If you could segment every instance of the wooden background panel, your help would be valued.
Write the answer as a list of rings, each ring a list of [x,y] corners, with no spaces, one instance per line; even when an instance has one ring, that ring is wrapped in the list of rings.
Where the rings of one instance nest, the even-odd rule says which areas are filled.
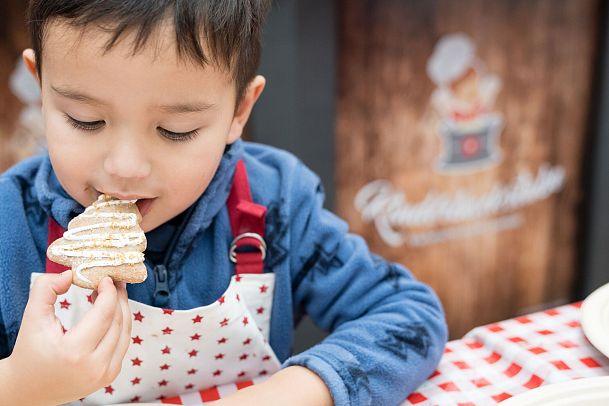
[[[29,145],[24,145],[25,140],[15,139],[22,134],[17,134],[18,117],[23,105],[15,95],[9,90],[9,78],[23,50],[30,45],[26,27],[26,13],[27,1],[21,0],[1,0],[0,5],[0,173],[21,158],[29,154]]]
[[[339,11],[339,87],[337,125],[337,210],[350,224],[354,231],[364,235],[373,250],[392,260],[406,264],[421,279],[434,286],[444,302],[453,338],[459,336],[474,326],[500,319],[547,304],[569,301],[575,272],[576,212],[581,196],[580,171],[596,45],[599,5],[598,0],[468,0],[352,1],[341,0]],[[524,170],[535,176],[542,165],[560,166],[567,171],[562,192],[503,215],[517,215],[522,224],[515,229],[484,233],[420,247],[406,244],[392,248],[381,239],[373,224],[365,222],[354,204],[355,195],[365,184],[378,179],[388,179],[395,189],[405,193],[409,202],[419,202],[431,193],[452,195],[462,192],[475,196],[485,195],[496,185],[509,185]],[[477,56],[503,83],[493,108],[503,115],[505,127],[500,136],[501,160],[494,166],[467,174],[446,174],[433,169],[443,147],[430,116],[430,97],[436,86],[427,75],[426,66],[437,42],[444,36],[456,32],[466,33],[475,44]],[[431,226],[402,230],[408,232],[441,230],[460,225],[439,223]]]

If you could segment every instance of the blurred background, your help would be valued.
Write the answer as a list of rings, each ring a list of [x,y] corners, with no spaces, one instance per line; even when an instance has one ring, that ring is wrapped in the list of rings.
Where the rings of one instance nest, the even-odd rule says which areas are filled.
[[[269,83],[255,110],[245,138],[291,150],[320,175],[327,193],[326,206],[348,221],[352,231],[363,235],[374,252],[404,265],[438,292],[445,307],[452,338],[459,338],[472,327],[577,300],[609,280],[609,65],[609,9],[603,0],[306,0],[276,0],[265,31],[261,71]],[[44,148],[37,93],[19,67],[19,55],[29,42],[24,25],[25,0],[0,1],[0,171]],[[298,329],[296,351],[307,347],[325,336],[306,319]]]

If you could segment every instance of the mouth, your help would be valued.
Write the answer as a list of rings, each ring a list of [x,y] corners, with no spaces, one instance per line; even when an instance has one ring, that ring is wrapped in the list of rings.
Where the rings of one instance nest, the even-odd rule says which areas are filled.
[[[152,204],[157,197],[147,198],[149,197],[142,197],[138,195],[133,195],[113,193],[108,193],[100,192],[99,190],[95,189],[96,194],[98,199],[102,194],[106,194],[114,198],[121,200],[136,200],[135,204],[136,204],[141,215],[143,218],[150,210]]]
[[[150,210],[151,206],[153,202],[156,198],[143,198],[145,199],[141,199],[137,200],[136,205],[138,208],[142,217],[144,217]]]

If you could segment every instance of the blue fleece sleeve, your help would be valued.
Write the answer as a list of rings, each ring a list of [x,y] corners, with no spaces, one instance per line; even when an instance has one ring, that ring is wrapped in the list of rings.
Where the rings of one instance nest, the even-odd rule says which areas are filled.
[[[371,253],[363,239],[348,232],[347,224],[323,208],[323,192],[318,178],[301,164],[293,175],[290,209],[292,213],[291,239],[292,261],[291,266],[295,311],[307,313],[318,326],[332,332],[324,341],[302,353],[287,359],[283,366],[299,365],[309,368],[322,378],[330,389],[335,405],[398,405],[433,372],[441,357],[447,337],[447,330],[441,304],[432,290],[424,284],[415,280],[411,273],[399,264],[391,263]]]
[[[40,211],[35,208],[35,198],[27,192],[31,181],[33,177],[31,169],[35,165],[27,163],[0,176],[0,359],[9,356],[13,349],[29,294],[29,285],[31,272],[44,272],[44,264],[41,260],[41,253],[35,242],[28,218],[34,223],[46,225],[46,218],[40,215]],[[46,240],[46,226],[40,238]]]

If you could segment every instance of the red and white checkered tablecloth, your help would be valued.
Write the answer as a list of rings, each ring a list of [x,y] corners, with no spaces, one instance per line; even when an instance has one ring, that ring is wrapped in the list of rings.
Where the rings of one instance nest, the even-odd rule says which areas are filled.
[[[252,385],[258,384],[269,378],[265,376],[261,376],[250,380],[234,384],[229,384],[198,391],[186,393],[179,396],[159,399],[148,403],[169,404],[199,406],[205,403],[225,398],[241,389],[245,388]]]
[[[437,405],[446,406],[493,405],[522,392],[547,384],[587,377],[609,375],[609,360],[592,346],[584,335],[580,325],[580,302],[473,329],[461,339],[449,342],[438,368],[425,383],[407,398],[403,405]]]
[[[473,329],[461,339],[449,342],[437,370],[413,393],[406,400],[402,405],[432,406],[451,406],[494,405],[510,397],[542,385],[586,377],[609,375],[609,360],[594,348],[585,337],[580,325],[580,302]],[[261,382],[266,376],[249,381],[158,400],[161,404],[199,405],[228,396],[240,389]]]

